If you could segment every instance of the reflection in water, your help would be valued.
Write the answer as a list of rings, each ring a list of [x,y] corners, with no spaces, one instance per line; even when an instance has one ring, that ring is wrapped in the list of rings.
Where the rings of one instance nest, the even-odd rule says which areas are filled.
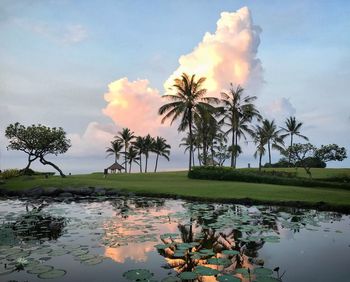
[[[0,232],[1,236],[0,245],[15,245],[20,242],[24,242],[31,241],[29,242],[38,241],[43,242],[45,241],[56,240],[63,234],[63,230],[66,224],[66,218],[59,216],[53,216],[43,210],[48,204],[42,203],[36,206],[26,202],[26,212],[10,219],[9,221],[1,226]]]
[[[6,280],[29,281],[37,281],[49,277],[56,277],[57,281],[98,281],[127,281],[123,273],[131,269],[146,269],[153,274],[151,280],[160,281],[167,277],[172,281],[185,275],[194,275],[194,281],[233,281],[233,276],[245,282],[258,280],[291,282],[298,281],[330,281],[330,268],[332,281],[345,281],[338,279],[346,277],[346,261],[350,259],[347,238],[350,238],[349,217],[336,213],[280,207],[257,206],[249,207],[240,205],[214,204],[137,197],[118,197],[118,198],[91,202],[87,200],[70,203],[39,203],[34,206],[19,201],[5,200],[0,202],[0,272]],[[322,259],[327,268],[319,268],[310,263],[309,253]],[[21,272],[16,271],[15,266],[18,261],[26,261]],[[318,255],[328,246],[326,257]],[[298,265],[308,265],[308,270],[298,267]]]

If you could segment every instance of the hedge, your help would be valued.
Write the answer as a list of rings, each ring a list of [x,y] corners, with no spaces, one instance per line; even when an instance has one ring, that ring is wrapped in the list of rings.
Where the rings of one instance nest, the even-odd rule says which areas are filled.
[[[319,187],[336,188],[350,190],[350,183],[344,183],[325,181],[316,180],[304,178],[295,177],[291,177],[290,175],[285,176],[277,175],[279,174],[274,175],[270,173],[262,173],[251,171],[243,171],[228,167],[208,167],[193,167],[191,171],[188,172],[188,177],[192,179],[218,180],[227,181],[237,181],[242,182],[257,183],[272,184],[293,186],[312,187]]]

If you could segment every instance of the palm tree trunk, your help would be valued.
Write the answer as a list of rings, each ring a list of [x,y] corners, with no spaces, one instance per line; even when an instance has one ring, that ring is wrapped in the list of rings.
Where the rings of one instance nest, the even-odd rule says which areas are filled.
[[[156,159],[155,168],[154,172],[158,171],[157,170],[157,168],[158,162],[159,154],[157,154]]]
[[[237,148],[239,147],[237,147],[238,143],[238,135],[236,131],[235,140],[235,148],[234,163],[234,168],[236,168],[237,164],[237,158],[238,152]]]
[[[269,160],[269,164],[271,164],[271,153],[270,144],[270,140],[268,140],[268,148]]]
[[[125,148],[124,152],[125,156],[124,154],[125,166],[125,173],[127,173],[127,158],[126,149],[127,145],[125,143]]]
[[[200,150],[198,146],[197,151],[197,155],[199,166],[201,166],[202,165],[200,159]]]
[[[262,152],[260,152],[259,155],[259,172],[261,172],[261,166],[262,156]]]
[[[232,127],[232,133],[231,148],[231,167],[235,167],[234,164],[234,147],[235,139],[234,130]]]
[[[140,173],[142,173],[142,154],[140,154],[140,161],[139,165],[140,169]]]
[[[147,173],[148,159],[148,152],[146,155],[145,168],[145,173]]]
[[[192,112],[190,109],[189,114],[189,129],[190,141],[190,145],[189,162],[189,171],[191,171],[192,165],[192,158],[193,148],[192,127]]]
[[[290,147],[294,146],[293,145],[293,133],[291,133],[291,138]],[[291,152],[289,152],[289,164],[291,161]]]
[[[129,164],[129,173],[131,173],[131,169],[132,163],[131,161]]]

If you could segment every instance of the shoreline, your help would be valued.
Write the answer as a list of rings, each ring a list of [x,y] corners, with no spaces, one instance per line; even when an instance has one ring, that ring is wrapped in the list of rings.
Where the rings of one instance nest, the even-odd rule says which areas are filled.
[[[350,205],[335,205],[323,201],[317,202],[297,201],[263,200],[255,199],[247,197],[243,198],[220,198],[183,195],[179,195],[167,193],[139,192],[131,191],[127,189],[107,188],[90,186],[81,188],[67,187],[63,188],[53,187],[46,187],[48,188],[39,187],[17,190],[4,188],[0,187],[0,199],[5,198],[34,199],[60,201],[58,202],[66,201],[70,202],[78,200],[107,200],[122,196],[138,196],[159,198],[179,200],[183,200],[213,203],[240,204],[249,206],[258,205],[262,205],[288,207],[302,209],[314,209],[320,211],[338,212],[346,215],[350,214]]]

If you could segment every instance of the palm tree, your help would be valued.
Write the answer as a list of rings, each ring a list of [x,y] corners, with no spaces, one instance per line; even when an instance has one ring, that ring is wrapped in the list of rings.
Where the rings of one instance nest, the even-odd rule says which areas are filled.
[[[121,149],[122,151],[123,145],[120,141],[116,140],[115,140],[111,142],[111,147],[107,147],[106,149],[107,157],[113,155],[115,156],[115,162],[117,162],[119,160]]]
[[[239,85],[234,89],[232,82],[230,85],[230,89],[228,93],[222,92],[221,94],[222,100],[221,100],[224,106],[224,114],[223,118],[220,122],[230,127],[226,134],[232,134],[231,145],[231,149],[238,145],[238,140],[244,132],[249,133],[248,127],[246,125],[247,122],[251,122],[254,117],[261,119],[261,115],[253,103],[257,98],[256,96],[247,96],[243,97],[243,93],[244,89]],[[234,154],[234,149],[231,152],[231,167],[236,167],[236,161],[237,155]]]
[[[135,141],[132,142],[132,143],[134,147],[137,151],[139,156],[139,163],[140,171],[142,174],[142,154],[144,154],[145,150],[145,142],[144,137],[138,136],[137,136]]]
[[[217,135],[220,130],[219,126],[214,116],[212,116],[216,113],[209,112],[211,111],[207,111],[194,116],[194,129],[195,127],[194,142],[199,143],[202,148],[203,156],[203,165],[208,165],[208,152],[210,148],[213,158],[213,151],[214,141]]]
[[[261,171],[261,167],[262,157],[265,153],[266,151],[265,146],[267,143],[265,132],[263,128],[263,127],[259,126],[259,125],[254,127],[252,132],[253,142],[256,144],[257,148],[254,154],[254,158],[258,158],[256,157],[259,156],[259,171]]]
[[[185,147],[184,149],[184,153],[185,153],[190,150],[191,143],[190,141],[189,132],[185,138],[184,136],[181,140],[181,144],[180,142],[179,147]],[[200,159],[199,155],[200,153],[200,149],[197,140],[197,136],[198,135],[194,134],[193,139],[194,139],[192,144],[193,146],[193,151],[197,150],[198,156],[198,160],[200,164]],[[195,164],[194,157],[194,152],[192,155],[192,162],[193,166]]]
[[[189,130],[190,147],[189,154],[189,170],[191,170],[192,165],[193,143],[193,136],[192,132],[193,120],[194,115],[203,112],[214,109],[214,107],[208,103],[218,102],[218,99],[210,97],[204,97],[206,93],[206,89],[202,87],[206,78],[203,77],[196,80],[194,75],[190,76],[184,72],[180,78],[175,79],[173,87],[176,89],[176,94],[164,95],[163,97],[172,101],[164,105],[159,108],[159,114],[164,115],[162,119],[162,123],[171,118],[171,124],[181,116],[181,120],[178,129],[180,131],[184,131],[187,127]]]
[[[155,141],[153,137],[149,136],[151,135],[149,134],[145,137],[144,138],[144,146],[145,164],[145,173],[147,173],[148,161],[149,156],[149,152],[153,151],[154,141]]]
[[[157,170],[159,156],[166,158],[169,161],[170,150],[171,146],[165,142],[167,140],[161,137],[157,136],[154,142],[153,151],[155,154],[156,152],[156,159],[154,172],[158,171]]]
[[[290,145],[292,148],[293,144],[293,139],[294,135],[302,138],[307,141],[310,140],[305,136],[300,134],[300,130],[303,124],[302,122],[297,122],[296,118],[291,116],[290,117],[286,119],[285,124],[286,127],[281,127],[281,129],[287,133],[280,136],[283,138],[283,139],[290,135]],[[289,162],[290,164],[291,157],[289,154]]]
[[[131,171],[132,163],[134,162],[139,165],[140,165],[138,161],[140,159],[138,151],[134,146],[130,146],[128,149],[127,153],[126,151],[127,158],[129,165],[129,174]]]
[[[118,136],[116,136],[116,139],[122,143],[124,143],[124,156],[125,170],[125,174],[127,171],[127,151],[130,144],[130,142],[134,137],[135,139],[134,133],[128,128],[123,128],[122,131],[120,131],[118,132]]]
[[[282,146],[284,145],[283,139],[280,135],[280,134],[282,130],[277,130],[277,127],[274,120],[268,121],[270,120],[266,119],[263,122],[263,126],[262,126],[265,136],[267,143],[268,148],[269,164],[271,164],[271,147],[280,151],[284,150]]]

